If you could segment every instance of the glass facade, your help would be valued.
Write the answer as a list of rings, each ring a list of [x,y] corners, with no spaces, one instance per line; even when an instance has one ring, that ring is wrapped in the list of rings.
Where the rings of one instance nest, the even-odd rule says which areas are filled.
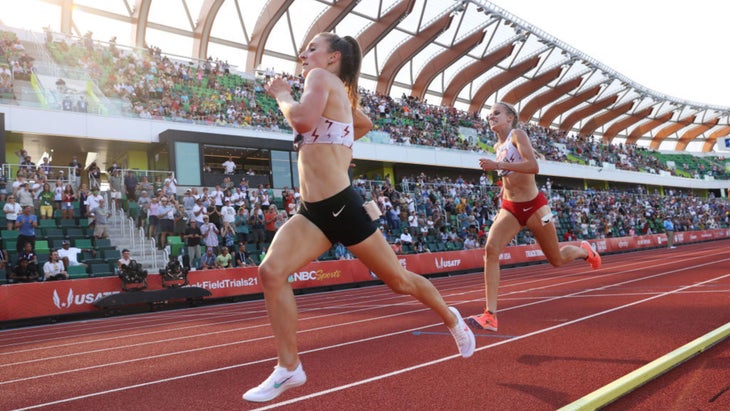
[[[175,142],[175,152],[176,178],[179,185],[201,186],[201,167],[199,144],[195,143],[181,142]]]
[[[296,172],[296,159],[290,159],[290,152],[286,151],[281,151],[271,150],[271,156],[272,178],[274,188],[292,187],[298,185],[298,179],[294,179]]]

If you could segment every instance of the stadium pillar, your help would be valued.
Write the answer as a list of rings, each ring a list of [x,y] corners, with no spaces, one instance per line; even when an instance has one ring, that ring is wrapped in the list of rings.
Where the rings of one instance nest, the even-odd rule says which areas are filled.
[[[65,34],[72,35],[73,19],[73,0],[63,0],[61,6],[61,32]]]
[[[0,159],[3,159],[3,162],[7,162],[6,155],[6,149],[5,128],[4,113],[0,112]],[[10,176],[6,176],[7,179]]]
[[[393,163],[388,162],[383,164],[383,171],[382,169],[384,180],[387,179],[391,185],[392,187],[395,183],[395,177],[393,167]]]

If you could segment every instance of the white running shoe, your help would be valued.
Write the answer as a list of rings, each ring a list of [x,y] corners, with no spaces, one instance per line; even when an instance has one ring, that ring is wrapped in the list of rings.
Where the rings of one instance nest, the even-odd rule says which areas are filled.
[[[449,307],[449,309],[456,317],[458,322],[455,327],[449,329],[456,342],[457,346],[462,357],[467,358],[473,355],[475,348],[475,336],[465,322],[457,309],[453,307]]]
[[[272,374],[264,381],[260,385],[249,390],[243,395],[243,399],[254,402],[266,402],[272,400],[290,388],[300,386],[306,382],[307,378],[301,363],[300,363],[294,371],[288,371],[286,368],[276,365]]]

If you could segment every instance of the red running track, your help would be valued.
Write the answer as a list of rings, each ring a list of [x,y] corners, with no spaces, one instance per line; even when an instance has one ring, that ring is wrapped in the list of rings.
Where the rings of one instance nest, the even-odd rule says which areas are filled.
[[[378,286],[298,296],[300,353],[309,381],[267,404],[254,404],[243,401],[240,395],[263,380],[275,364],[274,346],[262,300],[6,330],[0,332],[0,409],[147,410],[186,410],[279,408],[289,410],[515,410],[552,410],[565,405],[730,321],[730,240],[679,247],[605,256],[602,270],[591,271],[585,262],[575,262],[558,269],[545,264],[502,270],[499,333],[477,332],[477,351],[470,360],[459,357],[452,339],[434,314],[415,301]],[[730,409],[730,343],[726,340],[613,404],[607,409]],[[432,280],[449,304],[457,306],[464,316],[482,311],[484,297],[482,273],[476,273]]]

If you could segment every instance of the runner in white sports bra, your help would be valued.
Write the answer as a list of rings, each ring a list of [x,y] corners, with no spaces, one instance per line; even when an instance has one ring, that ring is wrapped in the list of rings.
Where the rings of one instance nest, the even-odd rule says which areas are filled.
[[[512,135],[514,130],[511,130],[508,135],[506,141],[500,145],[496,152],[496,158],[497,162],[509,163],[522,162],[524,159],[515,145],[512,141]],[[513,172],[508,170],[502,169],[498,169],[497,172],[498,176],[502,177],[508,175]]]
[[[299,211],[278,230],[258,269],[277,348],[278,363],[270,377],[243,395],[244,400],[261,402],[272,400],[287,389],[304,384],[307,378],[297,352],[297,312],[296,303],[288,277],[330,248],[335,240],[344,243],[354,255],[392,289],[399,294],[410,295],[433,310],[450,330],[462,357],[472,356],[475,346],[474,335],[455,308],[448,307],[438,291],[428,279],[405,269],[364,208],[362,198],[353,188],[347,175],[351,163],[353,142],[372,128],[372,122],[358,109],[359,95],[357,86],[362,58],[360,47],[355,38],[320,32],[300,55],[303,75],[305,79],[303,92],[299,101],[293,100],[289,83],[280,78],[273,79],[266,87],[268,93],[275,98],[283,114],[296,133],[295,142],[299,140],[297,160],[302,205]]]
[[[342,145],[348,148],[352,148],[354,141],[354,127],[352,122],[346,123],[335,121],[321,116],[316,127],[309,131],[304,133],[297,134],[294,141],[294,148],[298,151],[301,146],[308,144],[335,144]]]

